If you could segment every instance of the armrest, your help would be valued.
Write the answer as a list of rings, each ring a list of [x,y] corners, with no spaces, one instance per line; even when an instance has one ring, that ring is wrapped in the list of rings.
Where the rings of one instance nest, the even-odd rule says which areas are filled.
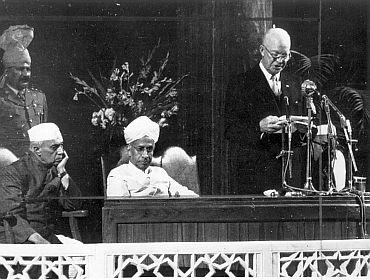
[[[15,243],[15,238],[14,233],[12,227],[13,226],[16,224],[15,217],[10,215],[4,215],[2,218],[0,215],[0,222],[2,219],[2,223],[4,228],[5,235],[5,239],[6,243],[13,244]]]
[[[75,210],[73,211],[63,211],[62,213],[62,217],[87,217],[89,213],[88,210]]]
[[[63,211],[62,213],[62,217],[68,217],[69,221],[70,228],[72,235],[73,238],[77,240],[82,241],[81,235],[79,229],[77,221],[77,218],[83,217],[87,217],[89,213],[88,210],[75,210],[73,211]]]

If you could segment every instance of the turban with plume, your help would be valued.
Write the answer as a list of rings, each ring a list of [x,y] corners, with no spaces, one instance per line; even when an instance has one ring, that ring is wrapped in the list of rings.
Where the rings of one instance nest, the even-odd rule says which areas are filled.
[[[26,25],[17,25],[15,26],[11,26],[6,30],[3,33],[0,37],[0,46],[4,51],[2,61],[5,68],[16,66],[22,63],[26,63],[31,64],[31,58],[27,49],[32,40],[34,36],[34,29]]]

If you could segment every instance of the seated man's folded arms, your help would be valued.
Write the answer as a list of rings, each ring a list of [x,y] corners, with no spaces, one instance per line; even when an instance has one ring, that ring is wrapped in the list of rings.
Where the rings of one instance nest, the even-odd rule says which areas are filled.
[[[128,145],[129,157],[129,163],[121,165],[110,171],[107,180],[107,197],[129,197],[152,196],[168,197],[185,196],[198,197],[198,195],[186,187],[181,185],[171,178],[163,168],[154,166],[150,166],[152,159],[155,146],[159,136],[159,125],[148,118],[143,116],[137,118],[128,125],[125,130],[125,140]]]

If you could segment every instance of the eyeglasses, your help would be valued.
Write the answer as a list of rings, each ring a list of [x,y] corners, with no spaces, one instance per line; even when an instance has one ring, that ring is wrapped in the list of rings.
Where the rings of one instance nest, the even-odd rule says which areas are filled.
[[[27,66],[18,66],[20,67],[13,66],[15,67],[11,67],[15,70],[21,72],[25,71],[27,72],[31,72],[31,67]]]
[[[280,60],[284,61],[288,61],[291,57],[291,53],[289,52],[285,54],[275,54],[270,51],[266,46],[262,45],[266,51],[267,51],[274,61]]]
[[[138,146],[132,146],[139,154],[143,154],[146,151],[149,155],[149,153],[153,153],[154,149],[154,147],[153,146],[145,147],[141,146],[137,147]]]

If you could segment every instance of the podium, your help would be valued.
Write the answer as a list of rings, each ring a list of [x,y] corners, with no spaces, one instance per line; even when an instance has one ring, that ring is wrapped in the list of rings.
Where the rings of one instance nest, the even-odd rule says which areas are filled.
[[[280,197],[274,198],[259,196],[204,196],[199,198],[192,198],[148,199],[144,198],[136,199],[131,198],[106,200],[102,212],[102,226],[103,242],[113,243],[146,242],[232,241],[273,240],[325,240],[362,238],[361,208],[354,196],[316,196],[294,197]],[[365,197],[365,215],[370,218],[370,197]],[[366,227],[369,232],[370,227]]]

